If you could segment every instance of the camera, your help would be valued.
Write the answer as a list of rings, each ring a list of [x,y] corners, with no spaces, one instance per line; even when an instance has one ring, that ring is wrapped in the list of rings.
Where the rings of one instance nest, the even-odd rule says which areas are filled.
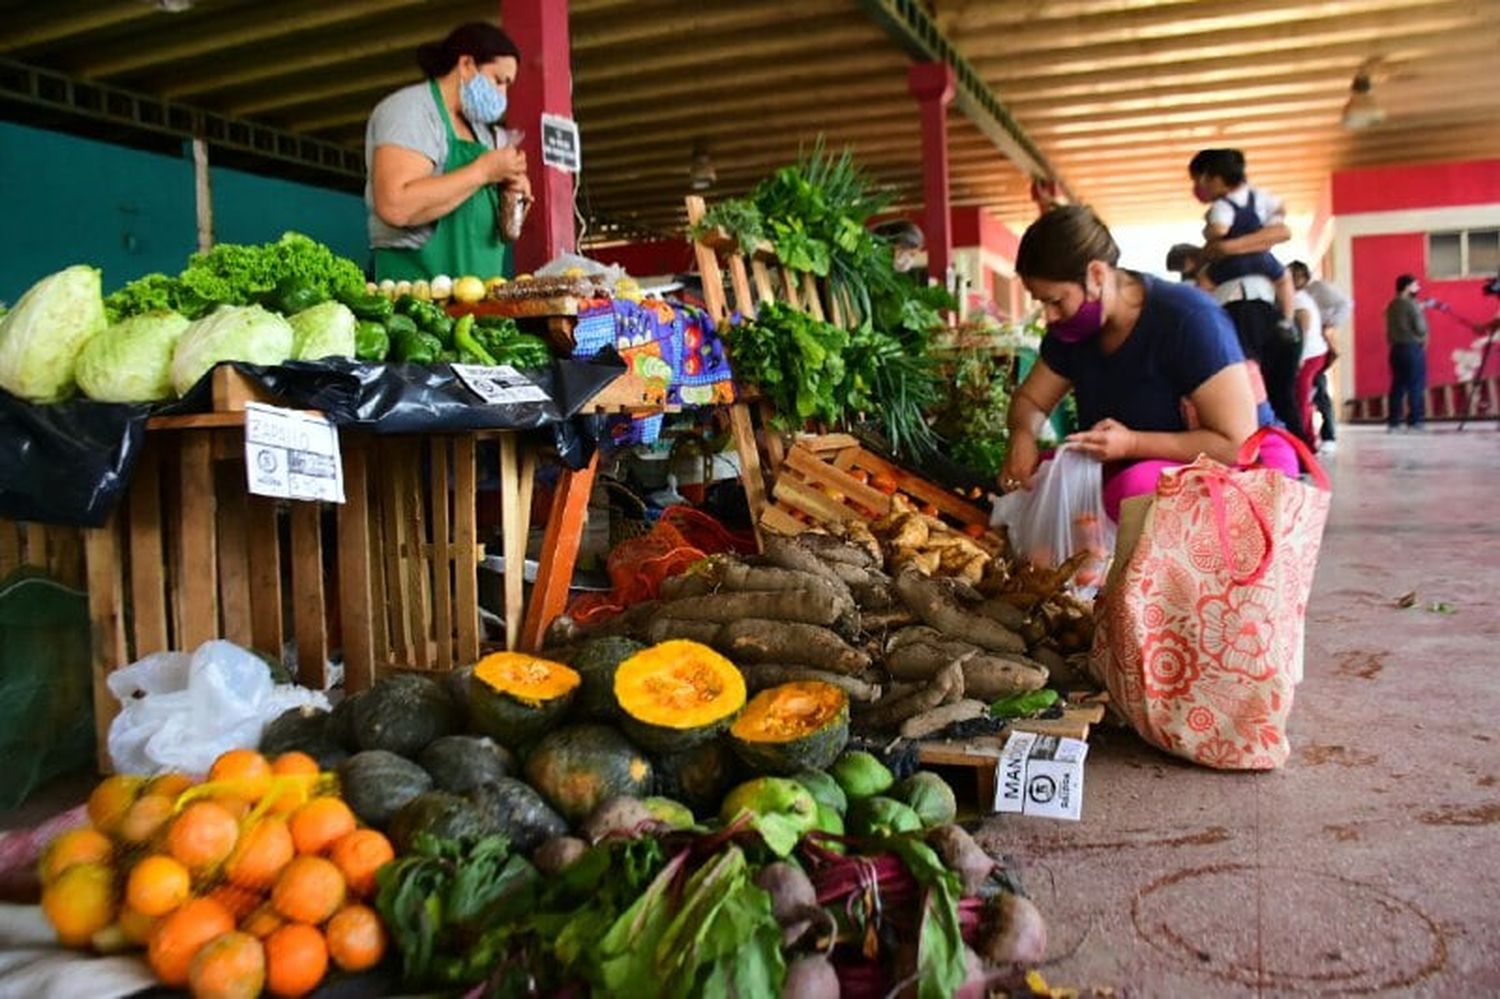
[[[1482,288],[1482,293],[1487,296],[1500,297],[1500,275],[1498,275],[1484,284]]]

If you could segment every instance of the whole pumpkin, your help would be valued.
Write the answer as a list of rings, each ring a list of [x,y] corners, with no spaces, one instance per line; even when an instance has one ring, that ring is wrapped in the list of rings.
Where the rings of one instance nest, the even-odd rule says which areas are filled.
[[[584,724],[555,729],[540,740],[526,761],[525,774],[528,782],[565,818],[572,822],[580,821],[604,801],[617,796],[646,797],[652,793],[653,767],[643,754],[616,729],[600,724]]]

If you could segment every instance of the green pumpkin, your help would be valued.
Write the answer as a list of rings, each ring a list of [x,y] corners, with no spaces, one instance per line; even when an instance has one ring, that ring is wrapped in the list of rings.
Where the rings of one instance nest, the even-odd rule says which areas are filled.
[[[541,738],[525,761],[526,780],[565,818],[572,822],[581,821],[603,802],[617,796],[644,798],[650,794],[653,782],[653,768],[641,751],[614,728],[597,724],[583,724],[555,729]]]
[[[568,709],[581,682],[580,675],[568,666],[523,653],[501,652],[485,657],[475,666],[469,681],[468,710],[472,727],[501,745],[514,750],[531,742],[559,723]]]
[[[738,780],[737,761],[725,738],[721,737],[677,753],[657,754],[652,757],[656,793],[688,805],[699,816],[706,817],[717,813],[724,794]]]
[[[574,702],[574,714],[585,721],[614,722],[619,719],[619,710],[614,691],[614,676],[620,664],[647,647],[643,643],[621,636],[608,636],[587,640],[569,660],[569,664],[581,676],[581,684]]]
[[[262,754],[271,759],[288,752],[302,752],[315,759],[321,769],[332,770],[349,755],[330,733],[330,712],[309,706],[288,709],[264,726],[258,748]]]
[[[414,845],[416,836],[421,833],[448,840],[477,839],[499,832],[496,824],[477,806],[465,798],[445,791],[429,791],[418,795],[399,809],[389,823],[388,834],[398,853],[409,853]]]
[[[924,827],[931,828],[952,823],[958,814],[956,796],[950,785],[938,775],[929,771],[919,771],[897,785],[891,793],[891,797],[909,806],[919,817]]]
[[[414,762],[384,750],[372,750],[355,754],[339,766],[340,794],[358,818],[367,825],[383,828],[407,802],[432,789],[432,777]]]
[[[430,678],[407,675],[396,675],[381,681],[360,696],[352,708],[354,737],[361,750],[383,750],[410,758],[414,757],[435,739],[458,731],[460,721],[458,710],[441,685]]]
[[[833,762],[848,743],[849,712],[847,695],[837,687],[817,681],[797,681],[762,690],[754,697],[730,729],[731,744],[736,754],[753,773],[773,775],[790,775],[807,770],[819,770]]]
[[[424,749],[417,761],[432,776],[438,789],[456,794],[466,794],[482,784],[511,775],[516,769],[515,757],[506,749],[487,737],[462,735],[453,735],[437,739]]]
[[[674,639],[641,651],[619,664],[614,673],[614,696],[620,712],[620,727],[634,742],[649,751],[661,753],[679,752],[718,737],[745,704],[746,688],[742,674],[728,659],[701,643]]]

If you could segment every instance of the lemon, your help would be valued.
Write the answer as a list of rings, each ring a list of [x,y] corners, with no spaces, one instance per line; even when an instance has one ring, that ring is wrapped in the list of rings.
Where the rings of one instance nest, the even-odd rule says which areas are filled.
[[[459,303],[476,303],[482,300],[486,293],[485,283],[480,279],[470,274],[457,279],[453,285],[453,296]]]

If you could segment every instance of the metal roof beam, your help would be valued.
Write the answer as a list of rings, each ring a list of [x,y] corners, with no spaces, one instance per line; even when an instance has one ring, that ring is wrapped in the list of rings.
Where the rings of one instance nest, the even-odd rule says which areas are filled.
[[[945,35],[921,3],[916,0],[858,0],[859,4],[914,60],[945,62],[954,72],[957,106],[1002,152],[1028,174],[1057,182],[1064,192],[1069,194],[1066,183],[981,76]]]

